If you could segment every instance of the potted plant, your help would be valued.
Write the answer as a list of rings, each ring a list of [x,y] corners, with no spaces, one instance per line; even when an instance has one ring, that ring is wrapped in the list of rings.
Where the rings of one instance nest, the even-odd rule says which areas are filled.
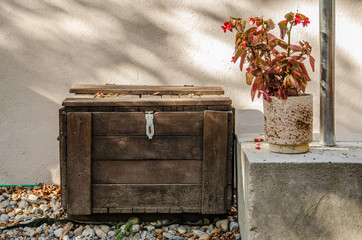
[[[240,61],[240,70],[243,71],[244,64],[247,63],[246,74],[246,83],[251,86],[251,96],[252,102],[257,94],[257,97],[263,96],[265,122],[264,126],[265,136],[271,151],[285,153],[297,153],[309,151],[309,144],[312,140],[313,121],[313,97],[309,94],[305,94],[306,85],[311,80],[303,61],[308,58],[311,67],[314,72],[314,59],[311,55],[312,48],[307,41],[300,41],[298,45],[291,43],[291,35],[292,29],[301,25],[306,26],[310,23],[309,18],[300,13],[293,13],[291,12],[285,15],[285,19],[278,23],[280,31],[280,39],[269,32],[276,27],[271,19],[265,20],[259,17],[249,18],[249,25],[247,28],[247,21],[240,18],[230,17],[230,21],[221,26],[224,32],[236,30],[235,49],[235,54],[232,58],[232,62]],[[283,41],[286,35],[288,40]]]

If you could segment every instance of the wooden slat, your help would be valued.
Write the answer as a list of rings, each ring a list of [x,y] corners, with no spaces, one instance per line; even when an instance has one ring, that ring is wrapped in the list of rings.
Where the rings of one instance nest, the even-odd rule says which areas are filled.
[[[91,214],[91,113],[73,112],[75,113],[68,113],[67,118],[67,167],[68,199],[68,213],[71,215],[86,215]]]
[[[147,95],[152,95],[156,93],[159,95],[167,95],[190,94],[217,95],[221,95],[225,93],[221,87],[209,86],[163,86],[141,85],[108,85],[86,84],[79,84],[73,85],[70,89],[70,93],[95,93],[99,92],[106,93],[133,94],[140,95],[144,94]]]
[[[229,111],[228,114],[228,146],[227,167],[227,186],[225,199],[226,203],[226,208],[230,210],[233,203],[233,180],[235,176],[234,175],[234,157],[233,159],[234,151],[233,153],[234,145],[234,127],[235,117],[234,108],[233,111]],[[235,187],[236,189],[236,184]]]
[[[64,111],[64,107],[60,109],[59,110],[59,146],[60,152],[59,150],[60,156],[60,171],[61,193],[61,203],[63,208],[67,210],[67,164],[66,160],[67,156],[67,116],[65,112]]]
[[[109,208],[109,213],[130,213],[134,212],[132,210],[132,208],[124,208],[120,207],[122,208]]]
[[[209,111],[205,111],[204,128],[204,135],[203,162],[204,160],[203,169],[203,178],[202,211],[203,214],[222,214],[226,212],[225,205],[225,190],[227,183],[227,167],[228,145],[228,112]]]
[[[97,160],[109,160],[113,159],[117,160],[126,159],[164,159],[168,160],[177,159],[181,160],[186,159],[202,159],[202,138],[198,136],[155,136],[150,141],[147,136],[128,136],[94,136],[93,139],[92,150],[92,159]]]
[[[63,102],[63,106],[81,106],[85,107],[90,106],[111,106],[118,107],[122,106],[126,107],[135,106],[171,106],[176,105],[174,106],[207,105],[211,106],[224,105],[231,105],[231,101],[230,98],[224,97],[206,97],[200,98],[172,98],[172,100],[167,99],[163,98],[120,98],[66,98]]]
[[[202,160],[184,160],[180,161],[168,160],[140,160],[136,161],[92,161],[92,182],[98,184],[106,183],[117,184],[117,183],[144,184],[148,183],[153,184],[201,184],[202,180]]]
[[[157,213],[157,207],[152,207],[154,208],[150,207],[145,207],[145,213]]]
[[[201,208],[186,207],[183,207],[182,210],[183,213],[201,213]]]
[[[108,213],[108,209],[106,208],[92,208],[92,213],[96,214],[107,213]]]
[[[101,106],[103,107],[88,107],[88,111],[91,112],[113,112],[113,107],[111,106],[105,106],[107,107]]]
[[[134,135],[145,136],[146,134],[145,126],[146,122],[145,117],[145,113],[141,112],[116,112],[112,113],[92,113],[92,135]],[[155,136],[170,135],[202,135],[203,129],[203,112],[176,112],[172,113],[168,112],[155,112],[153,121],[155,132]]]
[[[183,208],[183,207],[200,208],[201,206],[201,185],[179,184],[181,185],[171,184],[92,184],[93,200],[93,207],[121,208],[119,207],[128,208],[143,206],[147,206],[147,208],[159,208],[163,209],[177,206]]]

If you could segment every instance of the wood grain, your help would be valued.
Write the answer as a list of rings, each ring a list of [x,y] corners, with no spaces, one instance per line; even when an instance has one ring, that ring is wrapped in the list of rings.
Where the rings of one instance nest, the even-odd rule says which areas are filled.
[[[147,184],[145,183],[154,184],[201,184],[202,180],[202,160],[184,160],[180,161],[168,160],[138,160],[136,161],[92,161],[92,182],[96,184],[108,183],[115,184],[120,183],[124,184],[128,183],[133,184]]]
[[[145,126],[146,126],[145,113],[141,112],[115,112],[113,113],[92,113],[92,134],[97,136],[100,135],[105,135],[109,136],[114,135],[123,135],[144,136],[146,135]],[[156,136],[169,135],[194,135],[192,136],[202,135],[203,129],[203,112],[177,112],[173,113],[167,112],[155,112],[153,121]]]
[[[204,125],[203,162],[203,183],[202,206],[202,214],[221,214],[226,212],[225,205],[225,190],[227,183],[227,167],[228,145],[228,112],[210,111],[205,111]]]
[[[151,159],[161,159],[170,160],[177,159],[181,160],[188,159],[202,159],[202,138],[199,136],[154,136],[152,140],[149,140],[147,136],[93,136],[92,153],[92,159],[97,160],[112,160],[110,159],[119,160],[138,159],[142,160]]]
[[[134,106],[144,107],[151,106],[155,107],[160,106],[180,106],[205,105],[209,106],[226,105],[232,104],[230,98],[218,96],[218,97],[191,98],[169,98],[171,99],[163,98],[115,98],[66,98],[63,102],[63,106],[70,106],[74,107],[79,106],[79,107],[100,106],[129,107]]]
[[[86,215],[91,214],[91,113],[82,113],[72,112],[67,115],[67,170],[68,195],[68,214],[75,215]]]
[[[65,112],[64,111],[64,107],[63,107],[59,109],[59,146],[60,152],[59,150],[60,158],[60,168],[61,196],[61,203],[63,208],[67,210],[67,116]]]
[[[160,209],[171,208],[176,206],[181,208],[185,207],[194,208],[201,208],[201,185],[181,184],[92,184],[93,200],[93,207],[98,208],[98,207],[115,208],[130,208],[142,206],[147,206],[147,208],[156,208]]]
[[[165,95],[192,94],[217,95],[221,95],[225,93],[221,87],[209,86],[163,86],[141,85],[108,85],[86,84],[75,84],[70,89],[70,93],[91,93],[93,94],[98,92],[107,93],[131,94],[140,95],[152,95],[158,93],[157,95]]]

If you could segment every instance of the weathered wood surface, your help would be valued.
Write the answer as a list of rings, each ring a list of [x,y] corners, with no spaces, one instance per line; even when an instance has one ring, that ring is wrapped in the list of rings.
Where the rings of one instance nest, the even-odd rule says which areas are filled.
[[[202,185],[188,184],[92,184],[93,200],[93,207],[98,208],[126,208],[126,207],[130,208],[144,206],[160,209],[171,208],[176,206],[182,208],[201,208],[201,200]]]
[[[235,114],[234,109],[231,109],[233,110],[228,112],[228,136],[227,165],[227,186],[225,198],[226,204],[226,209],[231,209],[233,202],[233,190],[234,186],[236,189],[236,183],[235,186],[233,181],[234,177],[234,151],[233,153],[234,145],[234,132],[235,118]]]
[[[227,185],[227,167],[228,145],[228,112],[210,111],[205,111],[204,126],[203,160],[203,178],[202,211],[203,214],[218,214],[226,212],[225,205],[225,189]]]
[[[107,183],[114,184],[160,184],[202,184],[202,160],[182,160],[178,161],[172,160],[132,160],[130,161],[92,161],[92,182],[96,184],[103,184]]]
[[[92,134],[96,136],[99,135],[134,135],[145,136],[146,132],[145,128],[146,124],[145,116],[144,112],[115,112],[111,113],[92,113]],[[155,112],[153,121],[155,132],[155,136],[168,135],[197,135],[201,136],[203,131],[203,112],[177,112],[173,113],[167,112]]]
[[[67,210],[67,161],[66,163],[67,157],[67,116],[65,112],[64,111],[64,107],[63,107],[59,109],[59,146],[60,152],[59,150],[60,156],[60,171],[61,193],[61,203],[63,208]]]
[[[67,166],[66,173],[67,171],[68,209],[68,214],[83,215],[91,214],[91,113],[75,113],[67,113]]]
[[[63,102],[63,106],[79,106],[83,107],[92,106],[112,106],[117,107],[122,106],[127,107],[132,106],[147,107],[154,106],[152,107],[161,106],[181,106],[204,105],[208,106],[227,105],[231,105],[231,101],[230,98],[221,96],[215,97],[210,97],[206,96],[201,98],[165,98],[66,98]]]
[[[112,159],[117,160],[126,159],[124,160],[133,159],[139,159],[143,160],[150,159],[163,159],[168,160],[177,159],[181,160],[186,159],[202,159],[202,138],[199,136],[154,136],[152,140],[149,140],[147,136],[93,136],[92,153],[92,159],[97,160],[108,160]]]
[[[141,85],[112,85],[82,84],[75,84],[70,89],[70,93],[95,93],[99,92],[106,93],[131,94],[140,95],[142,94],[147,95],[167,95],[190,94],[216,95],[220,95],[224,94],[224,90],[220,87],[210,86],[163,86]]]

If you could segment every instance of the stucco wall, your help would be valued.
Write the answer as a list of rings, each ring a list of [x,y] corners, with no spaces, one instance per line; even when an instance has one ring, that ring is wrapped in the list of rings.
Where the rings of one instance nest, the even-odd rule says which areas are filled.
[[[46,0],[42,1],[2,0],[0,6],[0,184],[17,184],[47,182],[59,183],[58,149],[58,110],[63,99],[68,96],[68,88],[75,83],[157,84],[178,85],[190,84],[197,85],[218,85],[224,88],[227,96],[232,98],[234,106],[239,109],[252,109],[252,116],[261,116],[254,111],[262,109],[262,100],[250,101],[250,88],[246,85],[244,75],[239,72],[238,67],[230,62],[233,52],[234,35],[230,33],[224,34],[220,27],[230,16],[261,16],[274,18],[276,22],[282,19],[285,13],[298,10],[310,17],[311,25],[306,28],[299,27],[298,32],[293,33],[295,40],[302,38],[309,41],[313,47],[317,67],[315,73],[311,74],[313,81],[307,86],[307,92],[314,94],[315,131],[319,132],[319,13],[317,0],[275,0],[271,1],[259,0],[225,1],[185,0],[181,1],[151,0],[124,0],[120,1],[88,0]],[[362,86],[360,78],[362,71],[359,64],[362,54],[360,43],[362,28],[361,12],[362,4],[360,0],[337,1],[336,12],[336,128],[337,134],[362,132],[362,105],[361,96]],[[253,121],[253,117],[243,117],[246,126],[250,125],[248,121]],[[243,126],[239,123],[240,129],[254,130]]]

